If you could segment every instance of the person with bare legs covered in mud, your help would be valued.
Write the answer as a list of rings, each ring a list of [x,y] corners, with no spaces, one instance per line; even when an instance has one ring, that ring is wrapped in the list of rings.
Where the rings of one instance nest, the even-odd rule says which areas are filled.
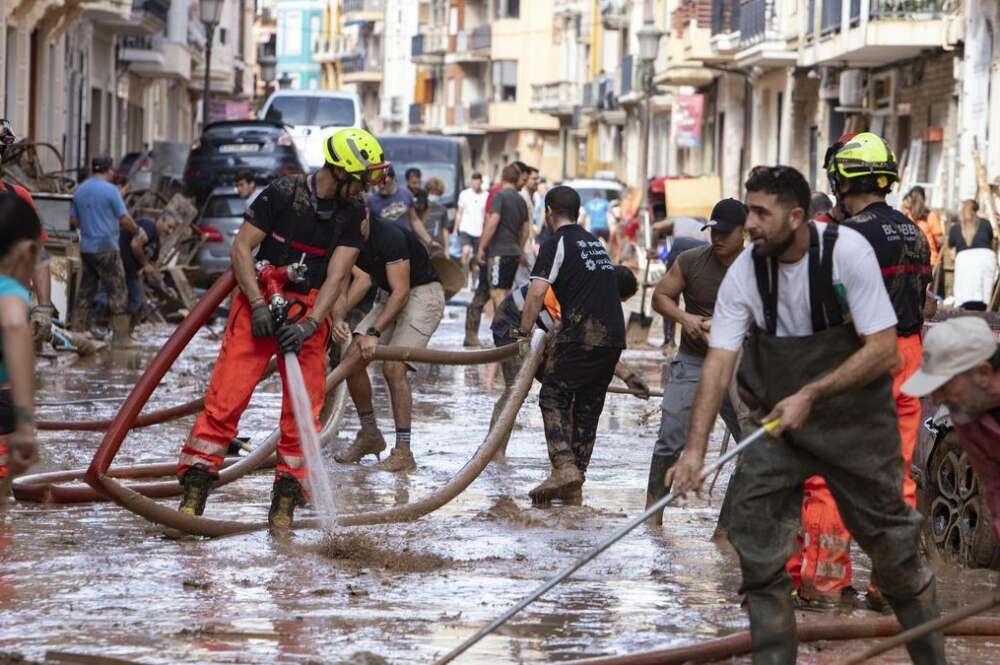
[[[288,176],[273,181],[248,209],[232,249],[233,268],[239,288],[234,297],[223,340],[206,396],[204,409],[183,446],[178,463],[178,477],[185,491],[178,510],[189,515],[200,515],[239,422],[270,359],[277,354],[283,389],[281,424],[277,466],[268,521],[273,532],[291,529],[295,507],[303,505],[307,498],[304,486],[308,473],[287,384],[283,355],[297,353],[315,421],[324,403],[328,331],[327,316],[341,295],[362,245],[361,225],[366,213],[360,195],[368,185],[380,182],[389,166],[375,137],[361,129],[345,129],[324,140],[325,166],[311,176]],[[277,268],[301,261],[305,266],[304,280],[285,284],[283,290],[288,302],[300,301],[309,309],[299,322],[286,322],[278,329],[258,282],[253,253],[256,248],[256,259]]]
[[[581,202],[579,194],[570,187],[558,186],[547,192],[545,200],[545,220],[552,234],[541,247],[533,271],[522,315],[519,336],[527,336],[540,314],[546,292],[551,287],[561,308],[560,326],[545,362],[539,401],[552,468],[549,477],[528,493],[534,504],[544,504],[554,499],[578,504],[582,499],[582,487],[596,439],[597,427],[607,393],[625,343],[625,322],[619,296],[615,269],[601,241],[577,224]]]
[[[445,303],[444,290],[426,249],[414,232],[401,226],[371,217],[362,224],[363,245],[353,273],[353,281],[347,295],[341,298],[334,310],[333,336],[335,341],[345,344],[351,336],[350,327],[342,318],[362,300],[373,283],[379,290],[374,307],[354,330],[355,341],[348,353],[359,353],[369,361],[378,344],[424,349],[443,318]],[[403,362],[385,361],[382,370],[389,389],[396,431],[395,445],[388,458],[377,465],[380,470],[394,472],[408,471],[417,467],[410,448],[411,434],[412,394],[407,372],[414,368]],[[387,445],[377,425],[372,398],[372,387],[365,367],[348,378],[348,387],[362,423],[354,441],[347,449],[335,455],[335,461],[344,464],[358,463],[367,454],[379,455]]]
[[[495,314],[491,327],[495,347],[517,343],[518,337],[516,332],[520,327],[524,304],[530,288],[530,283],[516,288],[502,301]],[[542,308],[536,321],[537,327],[546,332],[555,330],[560,317],[561,308],[551,287],[545,293]],[[501,368],[505,386],[504,392],[495,405],[491,419],[491,431],[511,392],[519,367],[519,359],[515,357],[502,361]],[[642,399],[648,399],[650,390],[643,378],[623,361],[619,361],[615,368],[615,375],[619,378]],[[617,264],[615,272],[619,297],[623,303],[628,300],[638,291],[638,284],[635,276],[629,268]],[[504,460],[509,439],[509,434],[495,456],[496,460]],[[544,361],[539,373],[539,379],[544,369]]]
[[[884,285],[875,251],[862,234],[846,226],[808,221],[811,189],[802,174],[788,166],[755,166],[746,182],[747,230],[753,243],[729,268],[718,292],[708,350],[695,400],[685,450],[667,474],[664,483],[679,495],[699,487],[708,439],[736,365],[739,349],[744,349],[738,375],[744,401],[761,422],[779,421],[771,436],[744,450],[731,482],[731,509],[728,536],[740,559],[743,592],[749,616],[754,665],[794,665],[798,646],[791,577],[785,568],[799,530],[804,479],[817,474],[825,477],[848,529],[871,558],[882,589],[900,624],[909,629],[938,617],[935,577],[919,550],[922,517],[903,501],[902,490],[904,475],[890,373],[897,363],[896,338],[897,316]],[[908,654],[916,665],[946,664],[943,635],[938,631],[907,643]]]

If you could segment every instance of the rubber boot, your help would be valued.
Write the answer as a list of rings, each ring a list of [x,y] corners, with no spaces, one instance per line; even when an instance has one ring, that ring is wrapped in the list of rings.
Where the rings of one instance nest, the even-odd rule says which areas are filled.
[[[936,583],[933,579],[924,590],[914,598],[903,601],[896,600],[886,595],[887,599],[895,612],[897,619],[904,630],[909,629],[933,620],[940,616],[936,598]],[[937,631],[926,636],[908,642],[906,646],[909,655],[914,665],[946,665],[947,661],[945,653],[943,632]]]
[[[416,468],[416,464],[411,451],[405,448],[394,447],[386,460],[377,464],[376,468],[383,471],[396,472],[410,471]]]
[[[547,503],[556,498],[562,498],[583,485],[583,475],[572,460],[553,467],[549,476],[539,485],[529,492],[529,496],[534,504]]]
[[[276,479],[272,488],[272,501],[268,516],[268,523],[271,531],[283,531],[290,530],[293,524],[295,507],[305,505],[304,494],[300,482],[288,475],[279,475]]]
[[[111,325],[113,333],[112,348],[118,350],[134,349],[138,348],[138,344],[131,338],[129,329],[130,325],[129,323],[130,319],[129,314],[114,314],[111,318]]]
[[[654,452],[652,456],[647,486],[646,501],[646,510],[669,493],[664,483],[665,474],[675,461],[673,456],[658,454]],[[649,518],[648,523],[655,526],[661,526],[663,521],[663,510],[661,509]]]
[[[366,455],[373,454],[380,460],[380,454],[388,447],[379,429],[375,428],[368,429],[363,428],[357,432],[353,442],[347,449],[333,455],[336,462],[343,464],[356,464]]]
[[[465,338],[463,344],[466,347],[479,347],[481,344],[478,335],[483,309],[484,308],[474,300],[467,309],[465,328]]]
[[[792,599],[788,585],[776,584],[765,590],[747,594],[746,602],[750,619],[752,653],[752,665],[792,665],[796,664],[798,641]]]
[[[75,303],[70,326],[70,329],[75,332],[84,333],[88,332],[90,313],[90,305],[80,302]]]
[[[210,473],[200,466],[192,466],[180,479],[180,483],[184,488],[184,493],[178,509],[181,513],[192,516],[199,516],[203,514],[208,496],[215,479]]]

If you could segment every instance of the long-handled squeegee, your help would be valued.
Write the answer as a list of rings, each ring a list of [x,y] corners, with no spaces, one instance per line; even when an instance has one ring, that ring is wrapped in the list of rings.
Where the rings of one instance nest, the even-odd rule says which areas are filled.
[[[434,665],[443,665],[450,662],[473,646],[483,638],[496,630],[516,614],[550,590],[625,536],[631,531],[678,498],[679,493],[671,492],[621,527],[589,552],[561,571],[509,610],[476,633],[443,657],[435,661]],[[699,477],[703,481],[716,470],[767,434],[773,432],[780,424],[780,420],[774,420],[765,424],[711,464],[704,467]]]

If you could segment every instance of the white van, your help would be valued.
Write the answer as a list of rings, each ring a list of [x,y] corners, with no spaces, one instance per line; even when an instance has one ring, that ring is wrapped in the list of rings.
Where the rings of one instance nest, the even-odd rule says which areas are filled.
[[[303,155],[310,170],[319,169],[324,163],[323,141],[338,130],[347,127],[361,127],[361,109],[358,94],[350,92],[315,90],[277,90],[270,96],[260,111],[260,119],[286,124],[295,144]]]

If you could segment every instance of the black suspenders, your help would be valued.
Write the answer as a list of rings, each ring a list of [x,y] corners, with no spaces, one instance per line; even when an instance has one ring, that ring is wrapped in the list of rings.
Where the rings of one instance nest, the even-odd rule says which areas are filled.
[[[810,243],[808,257],[808,274],[812,325],[814,333],[842,324],[844,320],[842,309],[833,286],[832,269],[833,250],[839,233],[837,224],[827,224],[823,236],[823,251],[821,256],[819,234],[814,223],[810,222],[808,226],[810,234]],[[778,259],[759,256],[754,252],[752,256],[758,291],[762,301],[766,330],[769,335],[776,335],[777,330],[778,276]]]

